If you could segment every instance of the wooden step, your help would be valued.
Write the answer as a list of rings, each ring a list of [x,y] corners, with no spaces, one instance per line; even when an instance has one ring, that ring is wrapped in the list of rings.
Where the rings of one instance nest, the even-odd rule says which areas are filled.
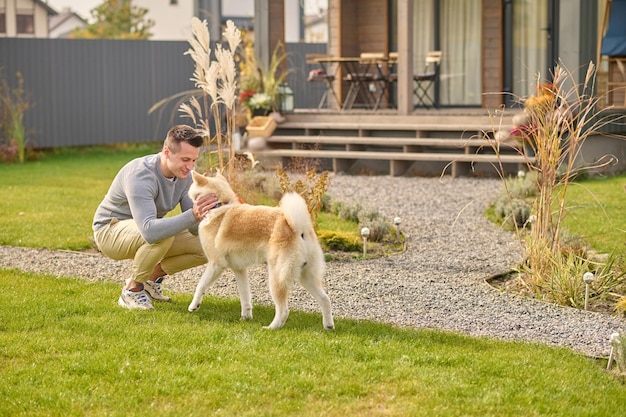
[[[291,130],[301,130],[305,132],[318,131],[330,130],[333,131],[342,131],[340,130],[365,132],[370,131],[403,131],[426,132],[448,131],[449,132],[470,132],[479,133],[512,128],[513,124],[501,124],[495,125],[492,123],[476,121],[464,124],[439,122],[433,123],[394,123],[382,124],[374,122],[359,122],[361,123],[329,121],[325,122],[320,121],[318,122],[283,122],[276,128],[280,131]]]
[[[333,172],[347,171],[358,160],[388,160],[390,164],[389,171],[391,176],[404,175],[410,166],[407,162],[411,163],[421,161],[434,162],[446,162],[452,164],[452,175],[456,176],[465,171],[468,166],[459,164],[481,163],[500,164],[512,164],[525,165],[534,162],[534,158],[523,155],[506,155],[467,153],[460,153],[386,152],[364,151],[322,150],[287,149],[269,149],[255,152],[258,158],[295,158],[328,159],[333,160]]]
[[[468,150],[480,148],[491,149],[497,145],[493,140],[481,139],[476,136],[468,139],[438,138],[427,137],[423,138],[393,137],[373,137],[351,136],[308,136],[286,135],[275,135],[266,139],[268,146],[273,148],[280,144],[290,144],[292,149],[302,148],[302,145],[323,145],[346,146],[346,150],[351,150],[350,145],[360,145],[370,147],[390,148],[391,147],[402,147],[405,151],[418,150],[413,148],[421,147],[456,148]],[[499,146],[507,148],[517,149],[519,145],[516,143],[500,143]]]

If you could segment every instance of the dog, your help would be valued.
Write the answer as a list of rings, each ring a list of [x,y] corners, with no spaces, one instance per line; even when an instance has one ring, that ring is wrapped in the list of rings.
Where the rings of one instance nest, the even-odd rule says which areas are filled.
[[[242,203],[225,178],[219,173],[212,177],[192,171],[193,182],[187,194],[194,202],[200,195],[215,194],[220,201],[200,223],[198,232],[202,247],[208,261],[206,269],[197,285],[192,302],[188,308],[191,313],[200,307],[205,292],[221,275],[226,268],[230,268],[235,275],[241,304],[241,320],[252,319],[252,308],[250,287],[247,271],[248,266],[267,262],[270,293],[275,305],[275,315],[272,322],[264,328],[277,329],[283,327],[289,315],[288,300],[292,286],[297,281],[315,298],[321,308],[324,329],[334,329],[330,300],[322,285],[325,268],[325,261],[305,200],[299,194],[292,192],[285,194],[277,207],[251,205]]]

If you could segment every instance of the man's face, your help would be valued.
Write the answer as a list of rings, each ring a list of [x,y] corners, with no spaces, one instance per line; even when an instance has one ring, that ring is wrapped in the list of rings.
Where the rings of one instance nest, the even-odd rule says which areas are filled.
[[[166,158],[166,168],[164,171],[165,176],[174,176],[180,179],[186,178],[193,169],[196,161],[199,157],[200,149],[193,146],[185,142],[180,142],[180,149],[174,153],[167,145],[164,149],[164,153]]]

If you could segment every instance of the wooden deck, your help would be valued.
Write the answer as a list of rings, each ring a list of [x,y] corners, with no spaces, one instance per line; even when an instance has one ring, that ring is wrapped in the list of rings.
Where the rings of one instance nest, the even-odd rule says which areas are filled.
[[[502,169],[515,173],[534,161],[516,144],[499,146],[493,139],[494,132],[503,129],[510,129],[512,115],[493,115],[482,109],[449,109],[421,111],[409,116],[398,116],[391,111],[336,113],[326,111],[300,112],[286,115],[286,121],[279,124],[272,136],[267,139],[267,148],[254,153],[265,166],[278,163],[286,167],[295,160],[305,159],[319,161],[322,169],[328,169],[334,172],[388,174],[393,176],[404,175],[434,175],[449,174],[453,176],[466,175],[494,175]]]

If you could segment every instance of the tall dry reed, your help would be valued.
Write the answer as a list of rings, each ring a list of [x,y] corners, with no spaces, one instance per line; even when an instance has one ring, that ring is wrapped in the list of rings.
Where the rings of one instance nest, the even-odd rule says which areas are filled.
[[[218,169],[223,173],[227,167],[228,177],[235,161],[235,147],[233,141],[236,127],[237,83],[237,75],[235,61],[235,55],[238,47],[241,42],[241,33],[231,20],[227,21],[223,36],[229,48],[217,43],[214,53],[215,59],[213,60],[207,21],[200,21],[197,17],[192,17],[192,36],[189,40],[190,48],[185,54],[190,55],[195,64],[192,80],[202,93],[202,104],[196,97],[192,96],[187,103],[182,103],[179,108],[183,115],[192,119],[195,125],[204,132],[206,138],[205,145],[207,156],[206,160],[209,169],[213,169],[212,160],[217,159]],[[215,135],[211,136],[210,120],[213,120]],[[217,149],[213,152],[211,148],[212,144],[216,144]],[[225,120],[226,126],[222,124]]]
[[[517,120],[523,120],[523,126],[515,130],[521,143],[519,149],[521,154],[533,156],[534,160],[528,158],[527,169],[534,174],[536,190],[530,216],[532,220],[530,233],[524,238],[525,262],[521,269],[525,276],[526,283],[532,292],[558,302],[578,306],[584,286],[581,279],[584,268],[595,268],[594,263],[589,261],[584,250],[567,246],[563,238],[563,221],[568,211],[565,198],[568,187],[576,177],[587,170],[600,168],[614,162],[615,157],[608,155],[591,163],[584,162],[581,153],[584,142],[610,123],[616,123],[621,119],[605,109],[600,109],[600,99],[595,93],[595,66],[590,62],[582,83],[575,83],[575,76],[562,65],[555,66],[550,83],[542,82],[539,74],[536,81],[537,95],[525,98],[523,116]],[[500,154],[500,146],[496,141],[492,141],[493,148]],[[505,174],[500,163],[498,171],[504,180]]]

